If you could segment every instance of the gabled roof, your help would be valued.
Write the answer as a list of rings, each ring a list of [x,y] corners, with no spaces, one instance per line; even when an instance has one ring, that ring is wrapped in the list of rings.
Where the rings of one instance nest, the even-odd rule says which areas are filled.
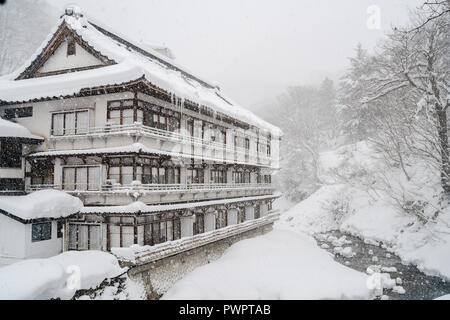
[[[202,79],[167,57],[150,48],[143,49],[143,45],[138,45],[115,32],[111,32],[96,22],[91,22],[82,17],[74,15],[63,15],[57,26],[31,58],[19,70],[0,78],[0,102],[11,103],[34,101],[79,95],[82,89],[87,90],[91,88],[119,84],[144,77],[151,85],[162,89],[179,98],[197,103],[269,132],[274,136],[282,136],[281,130],[261,119],[249,111],[241,107],[223,94],[220,90],[210,83]],[[46,75],[38,74],[37,71],[57,48],[63,39],[70,35],[87,51],[102,61],[101,65],[83,70],[70,70],[70,73]]]

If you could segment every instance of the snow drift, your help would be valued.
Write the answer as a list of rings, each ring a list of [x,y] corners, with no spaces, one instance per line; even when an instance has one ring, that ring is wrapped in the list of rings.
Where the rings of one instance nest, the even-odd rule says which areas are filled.
[[[109,253],[97,251],[70,251],[47,259],[37,259],[27,260],[13,264],[0,268],[0,300],[35,299],[46,299],[55,298],[68,299],[72,298],[77,289],[87,289],[97,287],[104,279],[115,277],[126,271],[120,267],[116,258]],[[77,276],[79,270],[79,279]]]
[[[198,268],[179,281],[164,295],[162,299],[320,299],[363,299],[370,298],[372,293],[366,285],[367,275],[353,270],[334,261],[332,255],[318,247],[313,239],[308,236],[285,230],[275,230],[267,234],[254,238],[240,241],[229,248],[222,257],[211,263]]]

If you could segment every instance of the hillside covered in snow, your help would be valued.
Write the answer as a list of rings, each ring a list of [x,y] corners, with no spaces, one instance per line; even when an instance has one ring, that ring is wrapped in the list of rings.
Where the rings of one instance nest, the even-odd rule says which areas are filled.
[[[380,153],[376,152],[374,145],[366,141],[347,145],[332,151],[320,153],[319,175],[322,185],[318,190],[283,214],[278,224],[288,228],[313,234],[336,230],[360,237],[371,243],[383,243],[393,252],[401,257],[404,262],[415,264],[427,274],[438,275],[450,280],[450,209],[443,199],[439,178],[427,165],[419,161],[408,167],[409,181],[399,168],[387,166]]]

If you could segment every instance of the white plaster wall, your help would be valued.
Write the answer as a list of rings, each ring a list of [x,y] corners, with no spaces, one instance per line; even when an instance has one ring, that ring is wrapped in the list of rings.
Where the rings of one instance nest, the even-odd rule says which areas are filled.
[[[268,205],[266,203],[262,203],[261,205],[260,203],[260,217],[266,216],[268,213]]]
[[[38,71],[42,73],[67,69],[85,67],[99,65],[104,64],[98,59],[89,53],[76,42],[76,54],[74,55],[67,56],[67,41],[61,42],[61,44],[47,61]]]
[[[209,213],[205,213],[204,217],[205,231],[206,232],[215,230],[215,216],[214,212],[207,212]]]
[[[193,234],[193,216],[185,216],[187,217],[182,217],[180,218],[181,228],[181,238],[186,237],[192,236]]]
[[[13,106],[14,108],[27,107],[33,106],[33,116],[15,119],[16,122],[26,127],[34,134],[48,139],[51,131],[52,112],[67,111],[78,109],[90,109],[89,119],[91,127],[102,127],[106,124],[107,110],[107,101],[112,100],[133,98],[133,94],[129,92],[121,93],[103,95],[86,97],[72,98],[61,100],[56,100],[19,104]],[[48,140],[44,144],[44,148],[48,148]],[[9,108],[7,107],[0,107],[0,109]]]
[[[52,238],[48,240],[40,241],[36,242],[32,242],[32,224],[25,224],[25,252],[26,258],[45,258],[53,256],[58,254],[62,252],[62,242],[63,238],[57,238],[57,222],[52,220]]]
[[[245,220],[253,220],[254,218],[254,207],[252,206],[248,206],[246,207],[245,208]]]
[[[26,225],[19,222],[0,213],[0,259],[7,258],[23,259],[26,255],[25,244],[25,239]]]
[[[236,208],[230,208],[229,210],[228,208],[227,214],[228,226],[237,224],[238,212]]]

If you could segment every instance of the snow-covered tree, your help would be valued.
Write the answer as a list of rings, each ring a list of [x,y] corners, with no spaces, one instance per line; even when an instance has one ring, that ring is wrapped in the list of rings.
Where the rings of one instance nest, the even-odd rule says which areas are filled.
[[[318,172],[319,168],[319,156],[320,152],[334,145],[337,133],[335,103],[335,90],[332,80],[325,79],[319,87],[312,87],[298,86],[288,88],[285,93],[278,97],[278,101],[276,105],[277,113],[272,121],[282,127],[285,135],[281,146],[282,170],[277,176],[277,180],[281,183],[281,188],[290,199],[297,201],[301,200],[319,187],[321,183]]]

